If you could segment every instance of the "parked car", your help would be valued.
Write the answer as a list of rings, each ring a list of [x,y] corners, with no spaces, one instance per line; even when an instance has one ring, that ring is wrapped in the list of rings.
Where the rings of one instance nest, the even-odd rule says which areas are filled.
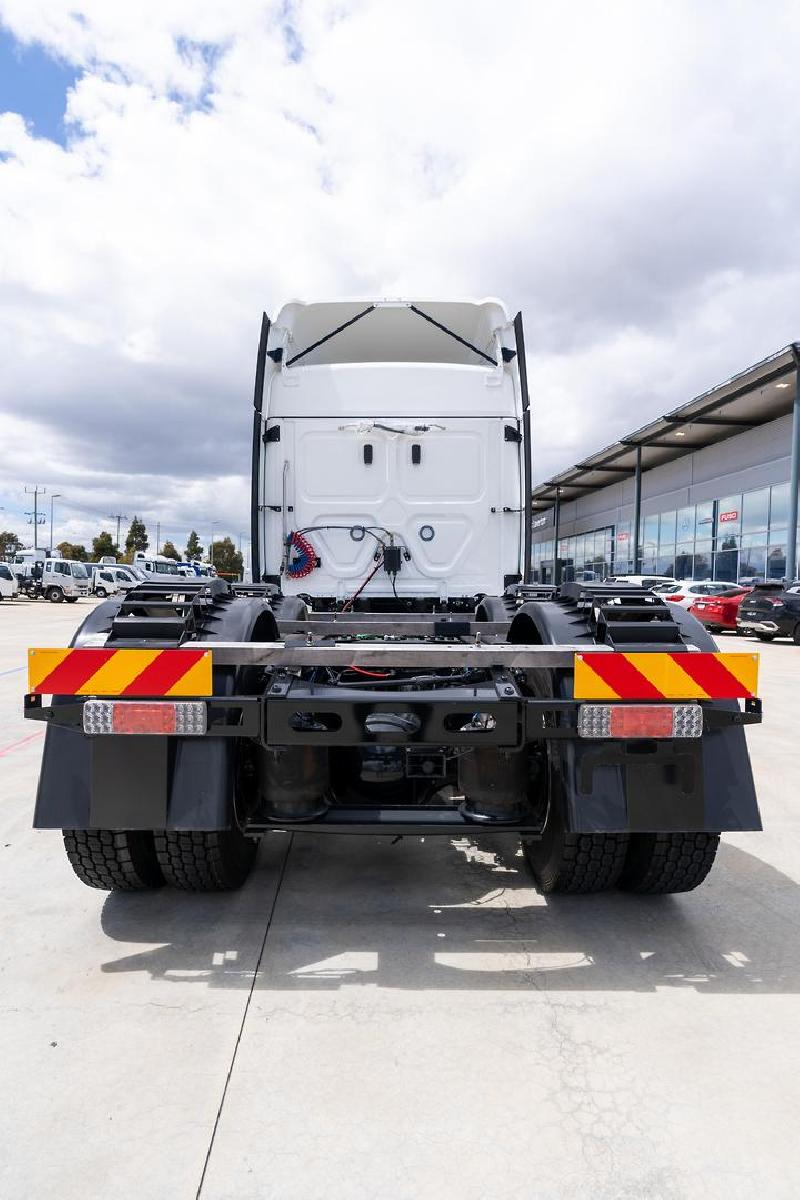
[[[752,588],[730,585],[715,593],[694,598],[688,610],[710,630],[737,632],[737,619],[739,608],[745,596],[749,595]]]
[[[800,580],[787,586],[780,583],[766,583],[756,585],[740,605],[737,620],[737,631],[743,634],[755,634],[760,640],[770,641],[778,636],[791,637],[796,645],[800,645]]]
[[[668,576],[651,575],[634,574],[630,575],[618,575],[610,577],[606,582],[623,583],[629,583],[650,590],[658,590],[661,585],[672,585],[679,582],[672,577]]]
[[[697,601],[699,597],[723,594],[733,586],[740,590],[738,586],[731,583],[707,580],[683,580],[673,584],[658,585],[653,590],[670,602],[679,604],[688,610]]]
[[[0,600],[7,598],[12,598],[17,595],[19,588],[18,579],[7,563],[0,562]]]

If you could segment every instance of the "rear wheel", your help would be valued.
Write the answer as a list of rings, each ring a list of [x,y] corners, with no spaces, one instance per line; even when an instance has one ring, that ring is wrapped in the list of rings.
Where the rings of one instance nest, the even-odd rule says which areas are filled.
[[[241,886],[250,874],[257,852],[257,842],[246,837],[237,829],[215,831],[163,831],[155,834],[155,847],[160,868],[167,883],[182,890],[198,892],[212,892],[233,890]]]
[[[774,640],[775,634],[757,633],[757,638],[763,642],[770,642]]]
[[[671,894],[693,890],[706,878],[713,864],[720,838],[719,833],[643,833],[631,835],[625,864],[618,886],[624,890],[645,894]]]
[[[164,880],[156,858],[152,834],[148,831],[77,830],[63,830],[63,836],[67,856],[76,875],[87,886],[107,890],[133,891],[154,889],[163,885]]]
[[[622,832],[604,833],[571,833],[564,830],[562,820],[551,811],[541,839],[523,842],[523,850],[542,894],[563,893],[594,893],[604,891],[614,887],[625,863],[628,835]]]

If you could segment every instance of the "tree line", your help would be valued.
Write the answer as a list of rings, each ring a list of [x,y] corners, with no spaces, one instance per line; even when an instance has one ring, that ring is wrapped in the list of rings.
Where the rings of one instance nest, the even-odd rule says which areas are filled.
[[[103,530],[92,540],[91,552],[84,544],[62,541],[55,547],[65,559],[83,562],[97,562],[107,555],[125,563],[131,563],[136,552],[147,550],[150,544],[145,523],[134,514],[127,536],[124,541],[124,553],[117,545],[109,531]],[[212,540],[210,551],[211,560],[219,573],[241,576],[243,567],[242,555],[237,551],[231,537]],[[200,562],[205,551],[196,531],[191,530],[183,556],[171,540],[165,541],[160,549],[156,548],[155,552],[177,561]],[[23,544],[17,535],[10,531],[0,531],[0,560],[7,559],[23,548]]]

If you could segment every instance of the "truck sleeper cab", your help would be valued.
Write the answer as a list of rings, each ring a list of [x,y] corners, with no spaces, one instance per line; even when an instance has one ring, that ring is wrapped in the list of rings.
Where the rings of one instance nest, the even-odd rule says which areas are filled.
[[[284,305],[274,323],[262,318],[252,419],[252,584],[233,586],[218,579],[150,578],[92,611],[68,650],[32,649],[26,716],[49,722],[34,821],[40,828],[61,828],[73,870],[87,885],[125,890],[168,885],[199,891],[237,887],[248,876],[259,838],[276,829],[480,837],[496,829],[518,833],[541,891],[686,892],[702,881],[712,866],[721,830],[761,828],[742,726],[760,720],[756,655],[718,654],[712,638],[688,612],[632,582],[573,582],[554,589],[531,584],[531,417],[521,314],[512,320],[500,301],[372,301]]]

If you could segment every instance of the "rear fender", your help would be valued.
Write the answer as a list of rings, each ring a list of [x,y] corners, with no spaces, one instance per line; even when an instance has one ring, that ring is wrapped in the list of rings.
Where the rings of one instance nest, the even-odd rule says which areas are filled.
[[[671,832],[758,830],[762,827],[743,727],[731,725],[705,733],[701,739],[689,741],[675,754],[666,743],[651,743],[644,753],[613,743],[589,743],[568,739],[548,742],[550,802],[561,807],[566,828],[572,832],[628,831]],[[509,642],[534,644],[595,644],[582,615],[573,608],[551,600],[523,605],[511,623]],[[571,700],[573,693],[572,671],[528,671],[528,685],[539,695]],[[707,630],[687,611],[677,606],[670,610],[687,643],[707,652],[718,650]],[[734,711],[739,707],[735,701],[716,701],[712,707]]]
[[[229,828],[232,821],[236,739],[227,738],[88,737],[68,729],[52,727],[47,730],[34,817],[34,828],[94,828],[216,830]],[[271,609],[259,598],[239,598],[214,617],[214,626],[202,631],[199,641],[265,641],[277,638],[277,628]],[[77,646],[87,643],[90,635],[108,633],[121,601],[116,598],[98,606],[85,620],[71,644]],[[245,694],[252,688],[247,671],[216,667],[213,674],[214,696]]]

